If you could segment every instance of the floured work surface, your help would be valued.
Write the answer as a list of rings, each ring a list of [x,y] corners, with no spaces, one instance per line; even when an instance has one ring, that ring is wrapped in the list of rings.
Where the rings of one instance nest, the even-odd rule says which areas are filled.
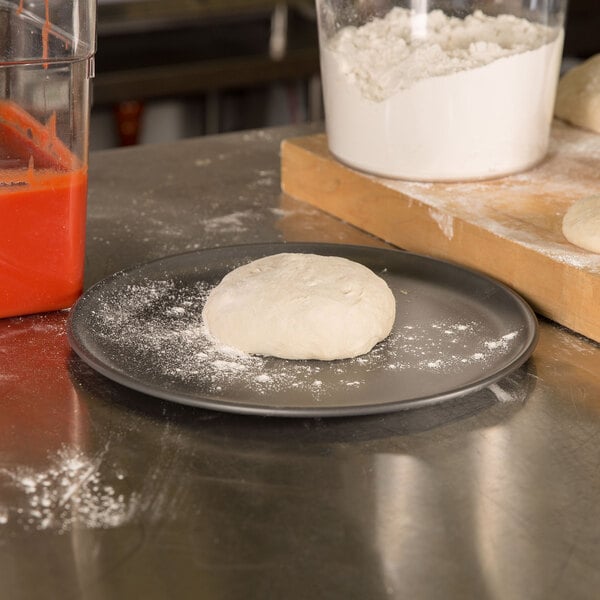
[[[282,145],[282,188],[289,195],[308,202],[403,249],[447,259],[484,272],[507,284],[524,296],[537,312],[595,340],[600,342],[600,255],[577,248],[565,239],[561,229],[563,215],[572,202],[579,198],[600,193],[600,135],[586,132],[557,121],[553,126],[550,150],[542,164],[524,173],[493,180],[464,183],[423,183],[393,180],[367,175],[342,165],[328,152],[326,135],[322,134],[285,140]]]

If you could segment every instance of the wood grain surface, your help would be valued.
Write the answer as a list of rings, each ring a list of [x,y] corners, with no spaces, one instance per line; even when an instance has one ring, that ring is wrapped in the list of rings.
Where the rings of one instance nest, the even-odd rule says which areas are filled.
[[[403,249],[449,260],[483,272],[507,284],[521,294],[537,312],[600,343],[600,255],[580,249],[568,242],[562,234],[562,218],[569,205],[579,198],[600,193],[600,135],[587,132],[556,121],[553,125],[550,148],[544,161],[529,171],[493,180],[458,183],[424,183],[386,179],[359,172],[343,165],[329,153],[325,134],[284,140],[281,150],[282,188],[285,193],[310,203],[337,217]]]

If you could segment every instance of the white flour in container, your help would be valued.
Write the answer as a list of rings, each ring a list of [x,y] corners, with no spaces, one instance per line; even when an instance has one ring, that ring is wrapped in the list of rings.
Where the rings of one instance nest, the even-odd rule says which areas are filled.
[[[454,180],[483,178],[502,175],[528,168],[541,160],[546,153],[562,50],[563,32],[508,15],[490,17],[478,11],[464,19],[450,17],[439,11],[418,15],[406,9],[394,8],[383,18],[376,19],[359,28],[345,27],[329,40],[321,39],[321,61],[328,140],[331,151],[346,164],[378,175],[416,180]]]

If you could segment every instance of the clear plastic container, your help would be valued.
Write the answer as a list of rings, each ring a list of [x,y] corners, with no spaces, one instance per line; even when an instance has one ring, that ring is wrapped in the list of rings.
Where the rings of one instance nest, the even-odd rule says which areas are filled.
[[[547,151],[563,43],[566,0],[407,0],[403,1],[317,0],[322,79],[329,150],[341,161],[357,169],[386,177],[428,181],[453,181],[491,178],[525,170],[542,160]]]
[[[81,293],[84,263],[90,99],[89,92],[95,48],[96,0],[0,0],[0,317],[30,314],[69,307]]]

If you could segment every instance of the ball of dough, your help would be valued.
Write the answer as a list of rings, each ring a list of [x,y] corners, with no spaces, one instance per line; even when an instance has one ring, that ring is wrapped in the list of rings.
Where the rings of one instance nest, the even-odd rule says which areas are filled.
[[[597,54],[583,63],[569,70],[559,81],[555,105],[555,116],[580,127],[600,133],[600,54]]]
[[[220,343],[250,354],[268,355],[289,359],[308,359],[331,360],[355,357],[367,353],[380,341],[389,335],[395,319],[395,298],[385,281],[363,265],[344,258],[300,253],[282,253],[255,260],[228,273],[211,292],[203,309],[202,317],[209,332]]]
[[[572,243],[582,248],[596,253],[600,253],[600,196],[593,196],[580,199],[573,203],[564,215],[562,228],[564,236]]]

